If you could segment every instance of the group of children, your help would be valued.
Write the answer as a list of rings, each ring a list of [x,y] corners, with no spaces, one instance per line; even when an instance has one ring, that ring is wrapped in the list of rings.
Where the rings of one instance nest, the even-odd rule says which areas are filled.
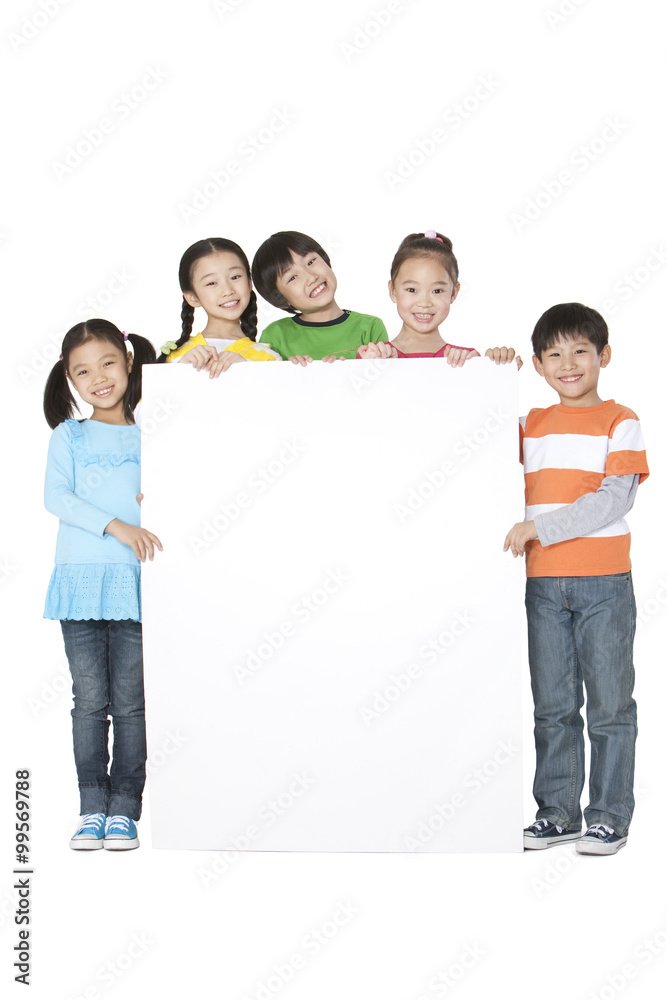
[[[299,365],[349,358],[442,358],[455,367],[480,354],[473,348],[447,343],[439,330],[459,292],[458,267],[450,239],[433,230],[404,238],[391,265],[389,292],[403,325],[391,341],[380,318],[340,308],[336,301],[337,283],[328,254],[313,238],[291,231],[273,234],[258,250],[251,266],[238,244],[218,237],[197,242],[184,253],[178,274],[183,297],[181,335],[161,347],[158,357],[147,339],[123,333],[101,318],[77,324],[64,337],[61,357],[49,375],[44,398],[45,415],[53,431],[47,461],[45,504],[60,520],[55,565],[47,596],[45,617],[60,620],[73,682],[73,744],[80,792],[81,822],[69,844],[74,849],[128,850],[139,846],[136,824],[140,817],[146,758],[141,629],[140,564],[163,547],[159,539],[140,525],[139,428],[142,365],[156,362],[187,363],[215,379],[237,362],[287,360]],[[526,558],[530,672],[535,705],[537,819],[524,832],[524,847],[539,849],[574,840],[580,853],[612,854],[625,844],[632,813],[636,714],[632,654],[635,620],[626,514],[648,469],[638,421],[633,411],[598,397],[598,374],[610,361],[607,326],[597,311],[573,302],[548,309],[533,331],[533,365],[560,397],[556,406],[530,412],[520,428],[526,483],[526,519],[510,529],[504,548]],[[580,802],[584,781],[583,721],[580,714],[585,686],[591,755],[587,830],[582,836]],[[257,342],[257,300],[254,288],[270,303],[290,314],[266,326]],[[93,408],[90,419],[73,419],[76,405],[70,386]],[[494,347],[485,354],[498,364],[515,360],[514,349]],[[192,335],[196,307],[205,310],[204,330]],[[113,718],[113,761],[109,770],[109,717]]]

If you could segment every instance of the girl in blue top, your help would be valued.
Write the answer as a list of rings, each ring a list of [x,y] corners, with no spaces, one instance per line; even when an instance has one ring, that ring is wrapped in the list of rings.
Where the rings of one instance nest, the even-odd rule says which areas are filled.
[[[69,844],[74,849],[129,849],[139,847],[136,824],[140,816],[146,757],[140,592],[140,563],[163,547],[157,537],[140,526],[138,497],[140,486],[140,433],[131,416],[141,394],[141,366],[155,360],[155,351],[145,338],[125,335],[107,320],[94,319],[75,325],[64,337],[61,358],[49,374],[44,397],[44,413],[54,431],[49,444],[45,488],[45,506],[60,519],[54,569],[47,594],[44,618],[59,619],[73,681],[74,706],[72,710],[74,751],[80,792],[82,821]],[[69,384],[94,408],[90,419],[72,419],[76,404]],[[114,717],[113,758],[110,773],[108,748],[109,716]],[[135,354],[125,349],[128,338]]]

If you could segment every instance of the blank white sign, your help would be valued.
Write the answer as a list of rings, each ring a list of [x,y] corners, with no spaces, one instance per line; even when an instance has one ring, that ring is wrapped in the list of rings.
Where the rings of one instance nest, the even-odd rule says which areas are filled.
[[[502,549],[504,535],[522,513],[515,370],[477,359],[454,371],[440,360],[314,363],[305,369],[286,363],[239,363],[215,381],[183,364],[145,368],[142,410],[142,521],[165,545],[143,572],[145,663],[153,844],[160,848],[296,851],[520,851],[522,847],[520,652],[524,627],[521,568]]]

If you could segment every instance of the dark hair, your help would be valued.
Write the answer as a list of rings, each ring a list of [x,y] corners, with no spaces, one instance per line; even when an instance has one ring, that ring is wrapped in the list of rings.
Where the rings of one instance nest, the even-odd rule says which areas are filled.
[[[459,277],[458,264],[453,252],[451,240],[438,232],[433,238],[423,233],[415,233],[407,236],[401,243],[392,262],[390,276],[393,283],[402,264],[409,259],[418,258],[433,258],[439,260],[445,268],[454,286],[458,283]]]
[[[187,249],[181,259],[179,267],[179,283],[182,292],[193,292],[192,283],[192,276],[195,264],[202,258],[218,252],[232,252],[239,258],[250,280],[250,265],[244,252],[238,244],[228,239],[215,237],[198,241]],[[240,324],[243,335],[252,341],[256,341],[257,329],[257,297],[252,289],[249,302],[240,319]],[[181,313],[182,331],[176,343],[177,349],[183,346],[191,337],[195,309],[183,298]],[[164,363],[167,359],[167,355],[161,353],[157,360]]]
[[[330,258],[324,249],[311,237],[295,231],[283,231],[274,234],[261,245],[255,254],[252,265],[252,280],[259,293],[271,304],[282,310],[295,314],[298,312],[277,289],[277,280],[292,264],[292,252],[299,257],[314,251],[326,262],[327,266],[331,266]]]
[[[72,394],[67,376],[70,352],[90,340],[104,341],[109,342],[125,353],[126,349],[123,333],[112,323],[106,320],[97,318],[77,324],[68,331],[63,340],[61,358],[54,366],[48,377],[44,394],[44,413],[49,426],[53,429],[65,420],[72,418],[78,407]],[[141,397],[142,365],[156,362],[154,346],[147,339],[134,334],[129,334],[128,339],[133,349],[133,362],[132,369],[128,376],[128,385],[123,400],[123,411],[125,419],[130,423],[134,423],[133,412]]]
[[[578,336],[586,338],[596,347],[598,355],[608,343],[608,328],[604,319],[596,310],[579,303],[565,303],[552,306],[539,318],[532,335],[532,342],[534,354],[541,359],[542,352],[548,350],[559,339],[574,339]]]

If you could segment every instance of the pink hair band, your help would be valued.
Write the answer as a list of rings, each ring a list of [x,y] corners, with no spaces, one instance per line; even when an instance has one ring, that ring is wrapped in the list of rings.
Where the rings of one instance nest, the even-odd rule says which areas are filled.
[[[436,231],[432,230],[429,230],[424,233],[425,238],[429,238],[434,239],[442,243],[444,242],[441,237],[437,235]]]

